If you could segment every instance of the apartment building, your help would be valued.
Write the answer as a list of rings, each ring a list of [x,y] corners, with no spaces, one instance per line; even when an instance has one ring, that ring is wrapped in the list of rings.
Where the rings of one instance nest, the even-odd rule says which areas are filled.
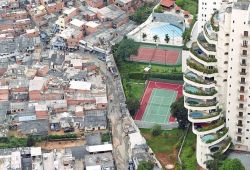
[[[233,142],[235,150],[250,151],[249,133],[250,125],[250,109],[248,103],[249,93],[249,81],[248,68],[249,43],[250,21],[250,1],[243,1],[238,0],[237,2],[222,2],[221,6],[219,10],[215,10],[210,19],[201,22],[205,22],[198,36],[197,41],[192,44],[187,61],[187,65],[184,76],[184,96],[185,100],[184,105],[188,110],[188,118],[192,125],[192,130],[197,136],[197,142],[196,155],[198,164],[203,168],[206,168],[206,161],[211,159],[210,155],[219,152],[224,153],[230,146]]]

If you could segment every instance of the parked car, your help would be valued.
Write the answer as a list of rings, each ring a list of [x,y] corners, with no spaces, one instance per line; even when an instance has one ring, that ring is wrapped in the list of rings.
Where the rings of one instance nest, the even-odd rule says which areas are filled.
[[[74,132],[74,128],[72,127],[68,127],[64,128],[64,133]]]

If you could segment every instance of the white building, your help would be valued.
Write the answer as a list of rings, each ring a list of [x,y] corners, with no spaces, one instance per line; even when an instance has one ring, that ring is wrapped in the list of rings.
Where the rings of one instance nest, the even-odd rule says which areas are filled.
[[[195,43],[191,47],[184,76],[185,83],[183,92],[185,99],[184,105],[188,110],[188,119],[193,123],[193,131],[197,136],[197,147],[196,155],[198,164],[202,167],[206,168],[205,162],[211,158],[209,155],[219,152],[224,153],[229,147],[232,141],[236,150],[250,151],[250,118],[249,91],[250,88],[249,83],[250,78],[248,70],[249,66],[248,60],[250,41],[250,11],[249,2],[222,2],[218,11],[214,11],[212,15],[208,11],[207,15],[211,15],[211,18],[207,18],[200,22],[204,22],[203,28],[200,26],[200,33]],[[199,4],[205,2],[204,0],[200,0]],[[212,9],[211,6],[204,10]],[[198,16],[202,16],[203,10]],[[213,4],[213,0],[209,0]],[[201,5],[198,10],[200,11]]]

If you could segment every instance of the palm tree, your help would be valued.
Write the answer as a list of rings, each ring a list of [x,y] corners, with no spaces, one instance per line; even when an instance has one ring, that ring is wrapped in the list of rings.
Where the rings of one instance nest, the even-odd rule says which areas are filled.
[[[167,33],[165,36],[165,39],[164,39],[166,43],[168,43],[170,39],[169,35]]]
[[[153,38],[155,42],[157,41],[158,37],[157,35],[154,35]]]
[[[145,41],[145,39],[147,36],[147,34],[145,33],[142,34],[143,41]]]

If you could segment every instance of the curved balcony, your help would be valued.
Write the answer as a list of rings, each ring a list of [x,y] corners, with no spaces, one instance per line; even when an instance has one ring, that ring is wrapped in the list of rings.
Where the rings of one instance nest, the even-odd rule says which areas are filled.
[[[191,98],[187,98],[184,103],[185,108],[192,110],[203,111],[217,109],[218,105],[218,102],[216,101],[206,101],[206,102],[202,100],[194,99]]]
[[[217,72],[218,74],[218,69],[216,68],[210,68],[212,69],[207,68],[200,64],[199,64],[196,62],[192,60],[188,59],[187,62],[187,68],[191,71],[199,75],[203,75],[207,77],[212,77],[216,76]]]
[[[200,33],[198,36],[197,41],[197,43],[200,49],[206,53],[208,55],[216,55],[216,46],[213,44],[208,43],[203,34],[204,33]]]
[[[189,85],[185,85],[183,89],[183,95],[187,97],[198,99],[202,99],[204,100],[208,99],[212,99],[216,97],[217,91],[215,89],[207,90],[203,90],[198,88],[194,86]]]
[[[193,132],[196,134],[203,135],[211,133],[214,133],[223,128],[224,128],[225,124],[224,120],[222,119],[219,120],[215,122],[209,123],[194,123],[193,128]]]
[[[204,35],[207,41],[212,44],[216,44],[216,43],[218,40],[218,34],[213,30],[210,22],[207,22],[204,26],[204,33],[205,33]]]
[[[200,77],[197,75],[191,72],[187,72],[189,73],[184,74],[184,77],[183,78],[185,82],[189,84],[197,87],[206,88],[211,88],[215,87],[215,83],[216,83],[215,81],[211,81],[205,80],[201,77]]]
[[[208,134],[204,135],[201,137],[201,141],[207,145],[210,146],[214,145],[220,142],[226,138],[228,134],[228,130],[225,126],[224,128],[215,133]]]
[[[192,48],[190,50],[190,57],[191,57],[198,62],[206,66],[216,66],[217,59],[213,57],[208,56],[208,55],[201,50],[198,46],[197,43],[193,43],[192,46]]]
[[[214,12],[210,20],[211,27],[213,31],[218,32],[219,30],[219,12],[217,11],[215,12]]]
[[[213,154],[217,152],[219,152],[223,153],[230,147],[232,140],[230,137],[226,137],[226,138],[217,144],[209,147],[211,153]]]
[[[195,123],[202,123],[211,122],[219,119],[221,116],[222,111],[220,110],[218,110],[218,111],[210,113],[199,111],[194,111],[189,113],[188,118],[189,121]]]

